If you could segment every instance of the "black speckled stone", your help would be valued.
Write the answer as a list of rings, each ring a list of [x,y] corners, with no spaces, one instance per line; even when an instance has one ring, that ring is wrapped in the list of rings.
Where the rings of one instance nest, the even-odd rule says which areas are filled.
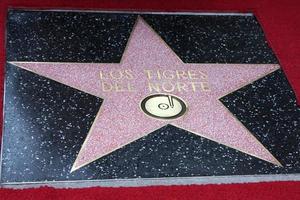
[[[277,70],[277,71],[233,93],[222,98],[221,101],[245,126],[282,164],[284,167],[279,170],[270,169],[266,171],[270,173],[278,172],[285,173],[300,173],[300,109],[297,105],[295,96],[282,70]],[[258,172],[265,169],[258,169]]]
[[[213,176],[218,175],[235,175],[256,174],[261,169],[269,168],[276,169],[281,168],[269,163],[240,152],[236,150],[180,129],[170,125],[168,125],[114,152],[97,161],[98,169],[98,179],[121,178],[150,178],[173,177]]]
[[[7,60],[14,61],[34,61],[55,62],[59,61],[66,62],[119,62],[133,26],[137,15],[131,14],[96,13],[74,12],[57,12],[23,11],[13,10],[8,13],[7,34]],[[267,44],[263,33],[255,17],[251,16],[206,16],[184,15],[141,15],[159,34],[179,56],[184,62],[207,63],[278,63],[276,58]]]
[[[106,14],[96,13],[74,12],[53,12],[31,11],[23,11],[13,10],[8,12],[7,35],[7,60],[12,61],[33,61],[56,62],[60,61],[65,62],[119,62],[123,53],[125,47],[136,18],[136,15],[118,14]]]
[[[3,182],[42,181],[48,180],[67,179],[70,170],[78,152],[98,111],[103,100],[43,77],[8,64],[6,69],[5,100],[5,104],[4,108],[5,114],[3,142],[2,168],[1,179]]]
[[[263,32],[256,19],[254,16],[209,16],[205,15],[201,16],[193,15],[188,16],[184,15],[143,15],[143,17],[177,54],[184,62],[189,63],[277,63],[277,59],[268,45]]]

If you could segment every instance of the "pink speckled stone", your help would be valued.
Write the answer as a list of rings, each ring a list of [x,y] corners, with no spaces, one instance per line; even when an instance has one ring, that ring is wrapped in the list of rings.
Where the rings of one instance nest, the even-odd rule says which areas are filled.
[[[121,63],[117,64],[103,63],[56,63],[12,62],[18,66],[23,68],[104,99],[104,102],[80,151],[72,169],[75,170],[125,145],[142,137],[167,124],[173,125],[190,131],[196,134],[275,164],[280,164],[263,145],[228,111],[218,99],[223,96],[279,68],[279,65],[263,64],[185,64],[178,57],[163,41],[143,20],[139,18],[123,55]],[[172,94],[179,96],[187,103],[188,111],[183,117],[167,121],[154,119],[145,115],[141,110],[139,106],[142,99],[151,94],[148,88],[148,80],[145,74],[144,69],[159,70],[199,70],[207,74],[210,90],[206,92],[172,92]],[[114,70],[124,70],[129,69],[134,73],[134,79],[129,81],[134,84],[134,92],[104,92],[101,87],[100,70],[104,74]]]

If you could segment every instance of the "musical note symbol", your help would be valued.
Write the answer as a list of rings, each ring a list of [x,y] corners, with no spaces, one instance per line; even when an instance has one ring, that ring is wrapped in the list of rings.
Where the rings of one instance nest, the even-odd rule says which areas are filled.
[[[175,107],[174,106],[174,104],[172,96],[168,95],[168,98],[171,108]]]

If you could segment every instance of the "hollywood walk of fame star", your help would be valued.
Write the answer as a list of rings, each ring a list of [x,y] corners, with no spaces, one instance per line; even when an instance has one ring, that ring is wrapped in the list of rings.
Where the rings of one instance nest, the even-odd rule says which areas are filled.
[[[12,64],[93,95],[103,98],[104,101],[98,113],[75,161],[71,170],[74,171],[168,124],[184,129],[206,138],[225,145],[274,164],[280,165],[279,161],[234,117],[218,99],[223,96],[268,74],[279,68],[279,65],[266,64],[189,64],[182,61],[140,16],[133,29],[120,63],[76,63],[32,62],[11,62]],[[158,93],[155,89],[149,90],[149,81],[156,78],[155,82],[160,83],[161,79],[157,78],[157,71],[173,71],[171,70],[198,72],[207,76],[201,78],[208,82],[209,88],[197,86],[199,91],[195,91],[196,86],[186,89],[184,85],[180,90],[172,90],[169,94],[181,98],[189,109],[180,117],[168,120],[156,119],[145,114],[140,107],[141,101],[150,95]],[[110,86],[117,81],[112,79],[111,75],[120,71],[124,74],[114,78],[121,82],[134,84],[124,90],[118,88],[114,90]],[[178,77],[175,81],[187,81],[183,75]],[[109,84],[109,88],[104,90],[103,86],[104,82]],[[188,78],[196,79],[195,74]]]

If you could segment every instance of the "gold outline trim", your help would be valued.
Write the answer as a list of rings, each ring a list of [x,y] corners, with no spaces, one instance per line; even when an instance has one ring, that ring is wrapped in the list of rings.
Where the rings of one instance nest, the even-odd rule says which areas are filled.
[[[144,134],[138,138],[123,145],[119,147],[88,162],[81,164],[80,166],[74,167],[77,162],[78,155],[82,152],[82,150],[86,145],[87,141],[90,136],[90,133],[94,126],[96,119],[98,119],[101,113],[101,109],[105,102],[103,97],[83,91],[73,86],[72,88],[103,99],[102,104],[98,111],[90,129],[89,130],[86,137],[74,162],[72,166],[71,173],[80,168],[95,161],[96,160],[113,152],[151,133],[169,124],[192,133],[228,147],[239,151],[249,155],[266,161],[270,163],[271,162],[254,155],[253,155],[232,147],[211,139],[207,136],[205,137],[201,134],[196,134],[196,132],[191,131],[182,127],[175,125],[172,123],[167,123],[163,126],[156,129],[151,132]],[[124,54],[127,50],[130,42],[132,38],[132,32],[134,31],[139,20],[142,20],[147,27],[160,39],[163,43],[178,59],[182,64],[189,64],[206,65],[210,64],[217,65],[233,65],[231,66],[238,65],[257,65],[255,64],[251,64],[229,63],[231,64],[224,63],[218,64],[220,63],[184,63],[181,59],[169,46],[149,24],[139,15],[138,15],[127,42],[126,47],[125,47],[119,63],[101,63],[102,64],[108,64],[112,65],[114,64],[118,65],[123,63],[124,58]],[[73,62],[33,62],[23,61],[25,62],[19,61],[7,61],[9,63],[26,70],[47,78],[46,76],[40,74],[35,72],[34,70],[30,70],[18,65],[24,63],[48,63],[52,64],[55,63],[60,64],[64,63],[69,64],[99,64],[99,63]],[[222,103],[219,99],[231,93],[240,89],[245,86],[250,84],[275,71],[281,67],[277,64],[256,64],[259,65],[273,65],[278,67],[271,71],[260,76],[256,79],[247,83],[243,84],[242,86],[231,91],[218,98],[217,99],[219,103],[225,107],[228,111],[234,117],[236,121],[239,121]],[[272,163],[282,167],[281,163],[275,158],[263,144],[259,142],[257,138],[242,124],[241,124],[250,135],[255,138],[255,140],[271,154],[278,163]],[[49,78],[57,82],[65,85],[65,84],[52,78]],[[187,109],[186,114],[188,111],[188,104],[187,104]],[[181,118],[183,115],[177,119]],[[175,118],[171,120],[176,120]],[[162,120],[165,121],[167,120]]]
[[[300,175],[299,173],[293,173],[289,174],[263,174],[243,175],[224,175],[206,176],[202,175],[202,176],[179,177],[173,177],[153,178],[129,178],[123,179],[119,178],[113,179],[95,179],[87,180],[89,179],[83,180],[68,180],[60,181],[62,180],[54,181],[43,181],[45,182],[40,181],[16,182],[1,182],[0,186],[8,186],[21,185],[38,184],[45,185],[65,183],[69,183],[73,184],[79,183],[77,184],[88,182],[117,182],[121,182],[143,180],[149,181],[154,180],[154,181],[165,180],[173,179],[174,180],[189,179],[200,178],[198,179],[215,178],[240,177],[245,178],[249,177],[250,178],[260,177],[277,176],[283,175],[286,176],[291,176]],[[254,181],[257,182],[264,182],[262,181]],[[106,187],[113,187],[111,186],[103,186]],[[267,180],[267,182],[273,182],[268,180]],[[244,182],[242,183],[246,183],[248,182]],[[158,185],[160,184],[156,184],[154,185]],[[116,186],[119,187],[121,186]]]

